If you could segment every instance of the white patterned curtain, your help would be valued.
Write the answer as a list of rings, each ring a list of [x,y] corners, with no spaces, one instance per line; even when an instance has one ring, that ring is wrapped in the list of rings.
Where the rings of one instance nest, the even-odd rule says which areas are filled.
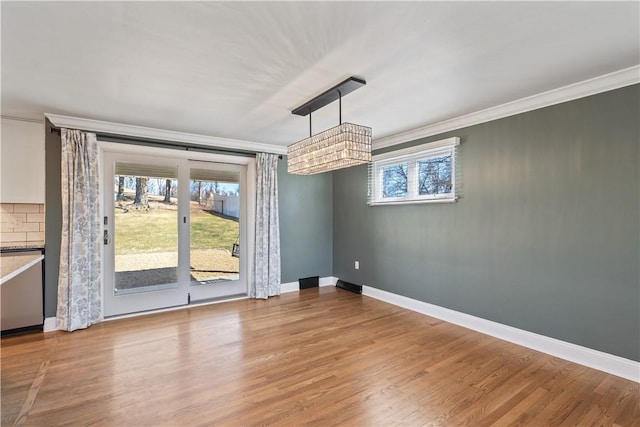
[[[98,152],[96,135],[75,130],[61,129],[62,158],[61,163],[62,221],[60,263],[58,285],[57,324],[59,329],[70,331],[87,327],[102,320],[101,282],[100,278],[101,230],[99,203],[99,191]]]
[[[254,272],[249,288],[250,297],[263,299],[280,294],[280,247],[278,201],[277,174],[278,156],[273,154],[260,153],[256,154],[256,205],[255,228],[255,251]]]

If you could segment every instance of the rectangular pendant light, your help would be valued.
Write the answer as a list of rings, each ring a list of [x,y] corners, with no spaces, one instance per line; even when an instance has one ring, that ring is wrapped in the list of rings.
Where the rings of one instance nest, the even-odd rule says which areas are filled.
[[[288,161],[288,172],[292,174],[307,175],[325,172],[371,162],[372,128],[351,123],[341,123],[341,106],[340,109],[340,125],[311,136],[289,146],[287,151]],[[292,111],[293,114],[305,116],[337,99],[341,100],[342,96],[366,84],[364,80],[353,77],[350,78],[297,108]]]
[[[342,124],[314,135],[289,146],[287,151],[288,161],[288,173],[293,174],[307,175],[325,172],[371,162],[371,152],[372,128],[350,123],[342,123]]]

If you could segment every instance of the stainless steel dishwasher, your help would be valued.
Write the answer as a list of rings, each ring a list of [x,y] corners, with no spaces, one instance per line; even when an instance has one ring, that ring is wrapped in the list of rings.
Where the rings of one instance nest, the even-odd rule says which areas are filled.
[[[8,249],[2,248],[0,262],[2,266],[2,281],[0,287],[0,328],[2,335],[24,332],[32,330],[42,330],[44,317],[43,312],[43,262],[42,249]]]

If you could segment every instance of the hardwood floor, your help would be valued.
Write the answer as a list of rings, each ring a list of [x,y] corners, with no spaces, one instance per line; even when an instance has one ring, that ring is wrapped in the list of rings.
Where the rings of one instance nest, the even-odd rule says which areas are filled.
[[[243,300],[102,323],[74,333],[57,332],[2,338],[2,425],[106,425],[110,426],[167,425],[418,425],[532,425],[605,425],[640,426],[640,384],[556,358],[397,307],[331,287],[326,287],[285,294],[265,301]]]

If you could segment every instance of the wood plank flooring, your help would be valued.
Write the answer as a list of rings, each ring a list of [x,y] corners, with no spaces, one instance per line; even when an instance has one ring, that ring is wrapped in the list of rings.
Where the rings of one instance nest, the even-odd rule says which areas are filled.
[[[2,425],[118,426],[271,425],[449,426],[454,425],[488,426],[607,425],[640,426],[639,384],[537,352],[366,297],[329,287],[285,294],[266,301],[244,300],[107,322],[74,333],[58,332],[1,338],[1,377]]]

